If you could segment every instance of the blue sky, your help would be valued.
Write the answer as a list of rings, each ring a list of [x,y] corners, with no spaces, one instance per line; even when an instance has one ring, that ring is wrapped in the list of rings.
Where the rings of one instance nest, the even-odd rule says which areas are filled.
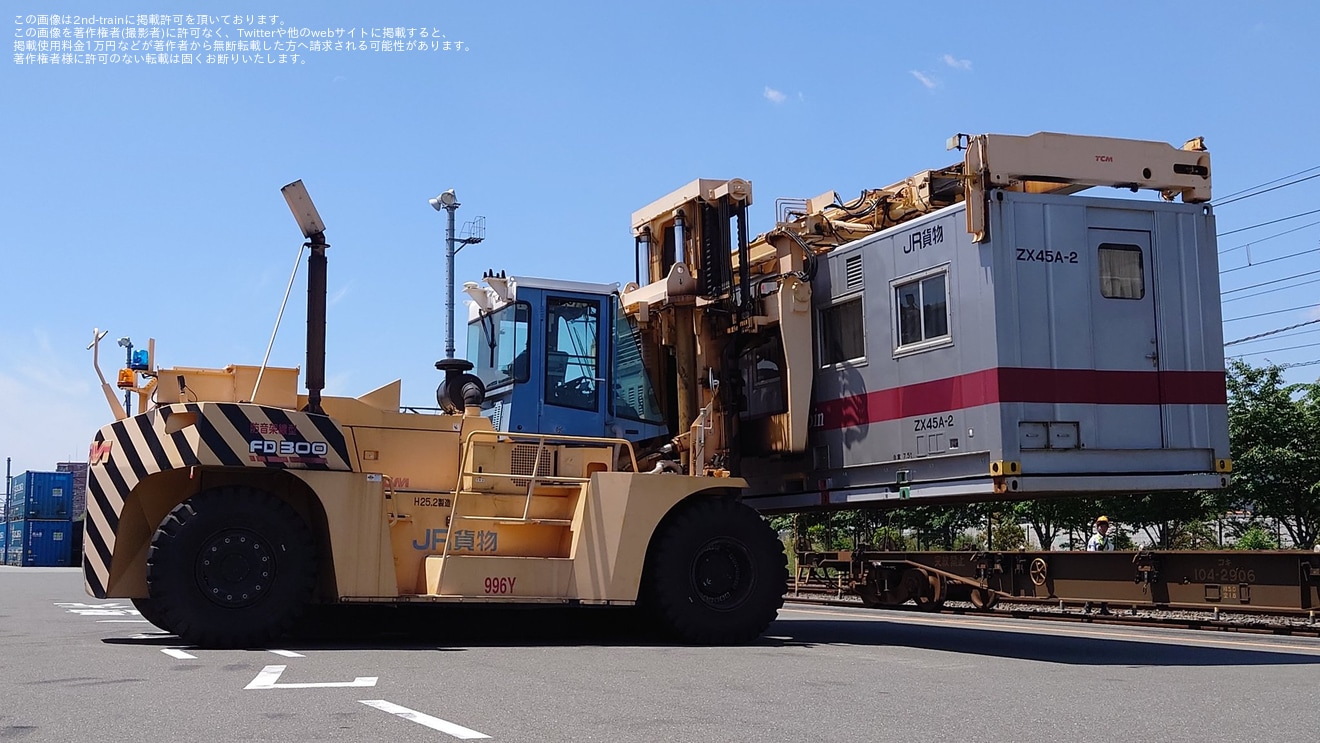
[[[846,197],[955,160],[942,146],[953,132],[1026,134],[1043,130],[1180,142],[1204,135],[1213,157],[1215,194],[1222,196],[1320,164],[1314,145],[1320,87],[1314,50],[1320,7],[1312,3],[939,3],[898,6],[881,3],[485,3],[479,2],[305,3],[198,0],[181,13],[276,15],[288,26],[315,28],[428,28],[467,50],[429,53],[320,52],[295,65],[39,66],[3,61],[5,169],[0,201],[0,457],[12,456],[14,472],[84,459],[91,435],[110,418],[85,350],[94,326],[110,330],[103,367],[110,373],[123,358],[115,338],[157,339],[157,364],[169,367],[260,363],[301,239],[278,188],[301,177],[324,217],[329,243],[328,394],[358,395],[402,377],[405,404],[432,405],[444,333],[444,219],[426,200],[449,187],[460,196],[459,220],[487,217],[487,241],[458,255],[457,281],[476,280],[484,269],[603,282],[631,279],[630,212],[696,177],[743,177],[754,182],[753,232],[772,227],[774,198],[811,196],[832,188]],[[1320,178],[1218,208],[1221,233],[1320,208]],[[1221,251],[1254,241],[1253,262],[1320,248],[1320,213],[1225,236]],[[304,268],[299,275],[270,363],[304,365]],[[1226,290],[1320,270],[1320,255],[1312,253],[1223,274]],[[1225,303],[1225,318],[1316,304],[1316,283]],[[161,7],[83,0],[78,3],[11,3],[10,14],[161,12]],[[1313,308],[1226,323],[1229,340],[1320,316]],[[1250,361],[1303,362],[1320,358],[1320,346],[1252,356]],[[1320,341],[1315,333],[1237,347],[1249,353]],[[1224,269],[1246,265],[1246,249],[1225,253]],[[1293,379],[1315,379],[1319,367],[1297,367]]]

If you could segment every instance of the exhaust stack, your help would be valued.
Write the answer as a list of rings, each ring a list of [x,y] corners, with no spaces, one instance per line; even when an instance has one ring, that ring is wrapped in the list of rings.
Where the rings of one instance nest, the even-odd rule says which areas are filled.
[[[281,190],[311,249],[309,261],[306,360],[306,383],[309,399],[303,410],[310,413],[324,414],[321,405],[321,392],[324,388],[327,287],[327,263],[326,250],[329,246],[325,240],[323,223],[301,180],[285,185]]]

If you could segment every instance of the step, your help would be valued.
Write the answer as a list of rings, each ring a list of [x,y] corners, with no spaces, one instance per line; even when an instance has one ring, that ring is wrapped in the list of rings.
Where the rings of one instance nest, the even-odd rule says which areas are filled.
[[[569,583],[573,573],[573,560],[568,558],[526,557],[470,555],[433,556],[426,557],[425,566],[427,591],[432,595],[450,597],[464,597],[482,599],[558,599],[566,597]]]
[[[463,491],[456,495],[454,518],[466,518],[478,520],[501,520],[525,523],[523,514],[527,514],[527,521],[534,521],[570,525],[580,504],[578,493],[568,496],[534,494],[529,505],[526,494],[486,493],[475,493]]]
[[[571,526],[574,520],[570,519],[564,519],[542,518],[530,517],[525,519],[518,517],[458,515],[455,519],[460,519],[476,521],[489,521],[501,524],[529,524],[548,525]]]

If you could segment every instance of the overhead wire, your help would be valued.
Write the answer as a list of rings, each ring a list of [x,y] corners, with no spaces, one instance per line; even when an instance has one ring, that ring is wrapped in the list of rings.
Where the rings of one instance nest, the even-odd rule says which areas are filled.
[[[1320,172],[1312,175],[1268,188],[1232,198],[1216,203],[1216,207],[1222,206],[1233,203],[1294,185],[1320,177]]]
[[[1281,181],[1311,172],[1311,171],[1320,170],[1320,164],[1276,179],[1229,194],[1223,197],[1225,199],[1232,199],[1238,195],[1247,193],[1263,187],[1272,185]]]
[[[1320,323],[1320,318],[1294,324],[1286,327],[1264,332],[1230,341],[1224,343],[1225,347],[1251,342],[1268,337],[1280,334],[1303,327],[1315,324]]]
[[[1320,283],[1320,279],[1311,279],[1296,284],[1268,289],[1253,293],[1229,298],[1221,299],[1221,304],[1229,302],[1253,298],[1280,291],[1282,291],[1316,283]]]
[[[1246,231],[1260,227],[1294,219],[1300,217],[1320,213],[1320,209],[1315,209],[1268,221],[1221,233],[1217,233],[1216,237],[1221,237]]]
[[[1320,246],[1303,251],[1260,261],[1242,266],[1221,270],[1220,275],[1263,265],[1320,251]]]
[[[1320,346],[1320,342],[1315,343],[1304,344],[1273,349],[1262,351],[1249,352],[1240,354],[1236,354],[1228,358],[1243,358],[1249,356],[1261,355],[1286,351]]]
[[[1219,251],[1220,255],[1244,248],[1279,237],[1306,229],[1313,226],[1320,225],[1320,221],[1314,221],[1301,226],[1261,238],[1229,248]]]
[[[1256,318],[1313,308],[1320,307],[1320,304],[1312,304],[1308,305],[1260,313],[1222,320],[1225,323]]]
[[[1296,275],[1249,285],[1228,290],[1221,291],[1221,295],[1231,294],[1251,289],[1274,284],[1314,274],[1320,273],[1320,268],[1309,272],[1301,273]]]

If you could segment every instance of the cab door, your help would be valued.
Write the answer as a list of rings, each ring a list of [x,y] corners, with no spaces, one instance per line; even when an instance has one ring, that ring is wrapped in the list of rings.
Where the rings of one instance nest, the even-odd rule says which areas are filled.
[[[1158,370],[1160,366],[1150,233],[1145,231],[1090,228],[1088,232],[1090,252],[1096,262],[1097,270],[1093,272],[1092,336],[1096,374],[1095,396],[1097,432],[1101,440],[1092,446],[1109,449],[1137,449],[1160,448],[1164,445],[1162,411]]]
[[[604,363],[609,357],[609,334],[602,332],[604,316],[601,296],[546,293],[545,339],[542,361],[544,370],[539,432],[547,433],[602,436],[605,432],[608,387],[605,382]]]

